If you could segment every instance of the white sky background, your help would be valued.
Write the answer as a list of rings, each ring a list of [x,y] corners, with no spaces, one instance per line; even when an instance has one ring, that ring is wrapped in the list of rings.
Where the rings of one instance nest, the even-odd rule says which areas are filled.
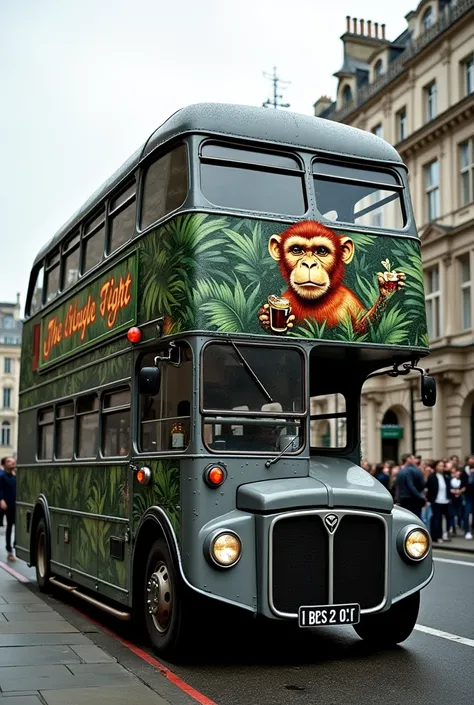
[[[341,35],[346,29],[346,15],[386,24],[386,37],[392,40],[406,28],[405,14],[416,8],[416,0],[389,2],[377,0],[178,0],[0,0],[0,149],[1,158],[0,301],[13,301],[18,290],[24,307],[30,269],[37,252],[96,189],[138,148],[155,128],[180,107],[197,102],[229,102],[260,106],[272,93],[272,84],[261,74],[276,65],[280,77],[292,83],[283,91],[284,101],[291,104],[290,110],[311,115],[313,102],[324,93],[334,98],[337,82],[332,75],[343,64]]]

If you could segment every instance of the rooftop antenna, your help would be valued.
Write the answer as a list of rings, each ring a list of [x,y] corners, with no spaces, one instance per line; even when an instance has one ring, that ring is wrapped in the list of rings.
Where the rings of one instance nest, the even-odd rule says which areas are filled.
[[[262,102],[262,107],[266,108],[271,106],[275,109],[279,108],[286,108],[290,107],[290,103],[282,103],[278,101],[282,99],[282,95],[278,93],[278,84],[290,84],[290,81],[284,81],[280,79],[277,75],[276,71],[276,67],[273,67],[273,74],[269,74],[263,71],[263,75],[271,80],[273,84],[273,99],[267,99],[263,104]]]

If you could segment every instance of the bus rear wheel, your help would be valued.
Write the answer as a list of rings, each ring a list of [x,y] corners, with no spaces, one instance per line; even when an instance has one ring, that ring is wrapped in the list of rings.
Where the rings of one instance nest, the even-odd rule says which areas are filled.
[[[393,646],[406,640],[412,632],[415,626],[418,615],[420,602],[420,591],[394,604],[391,608],[385,612],[378,614],[362,616],[360,622],[354,626],[356,633],[364,640],[377,646],[384,646],[388,647]]]
[[[39,521],[36,529],[35,542],[35,559],[36,577],[39,588],[42,592],[47,592],[49,588],[50,569],[50,549],[48,533],[44,516]]]
[[[149,639],[154,650],[159,655],[176,657],[182,654],[186,640],[185,633],[189,629],[187,604],[184,598],[182,584],[166,542],[164,538],[159,538],[153,543],[148,557],[145,574],[143,609],[144,609],[144,622]]]

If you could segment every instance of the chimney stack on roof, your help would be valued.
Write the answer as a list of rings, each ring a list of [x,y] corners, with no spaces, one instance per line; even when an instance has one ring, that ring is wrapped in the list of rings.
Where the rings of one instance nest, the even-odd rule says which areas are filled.
[[[367,20],[367,31],[365,27],[365,19],[352,18],[348,14],[346,17],[346,29],[347,33],[365,37],[370,37],[372,38],[386,40],[385,32],[386,28],[385,24],[380,24],[381,33],[381,37],[379,37],[379,23],[377,22],[372,23],[372,20]],[[374,29],[374,34],[372,34],[372,24]],[[352,32],[351,29],[351,18],[352,20]],[[360,26],[360,32],[358,30]]]

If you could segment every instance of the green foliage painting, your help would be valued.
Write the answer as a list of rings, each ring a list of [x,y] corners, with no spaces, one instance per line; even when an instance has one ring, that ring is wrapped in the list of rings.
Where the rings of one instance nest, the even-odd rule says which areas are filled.
[[[197,330],[274,335],[390,345],[428,346],[422,270],[419,241],[408,238],[333,231],[315,222],[308,221],[291,226],[279,223],[204,214],[186,214],[169,221],[140,241],[140,323],[164,315],[166,334]]]

